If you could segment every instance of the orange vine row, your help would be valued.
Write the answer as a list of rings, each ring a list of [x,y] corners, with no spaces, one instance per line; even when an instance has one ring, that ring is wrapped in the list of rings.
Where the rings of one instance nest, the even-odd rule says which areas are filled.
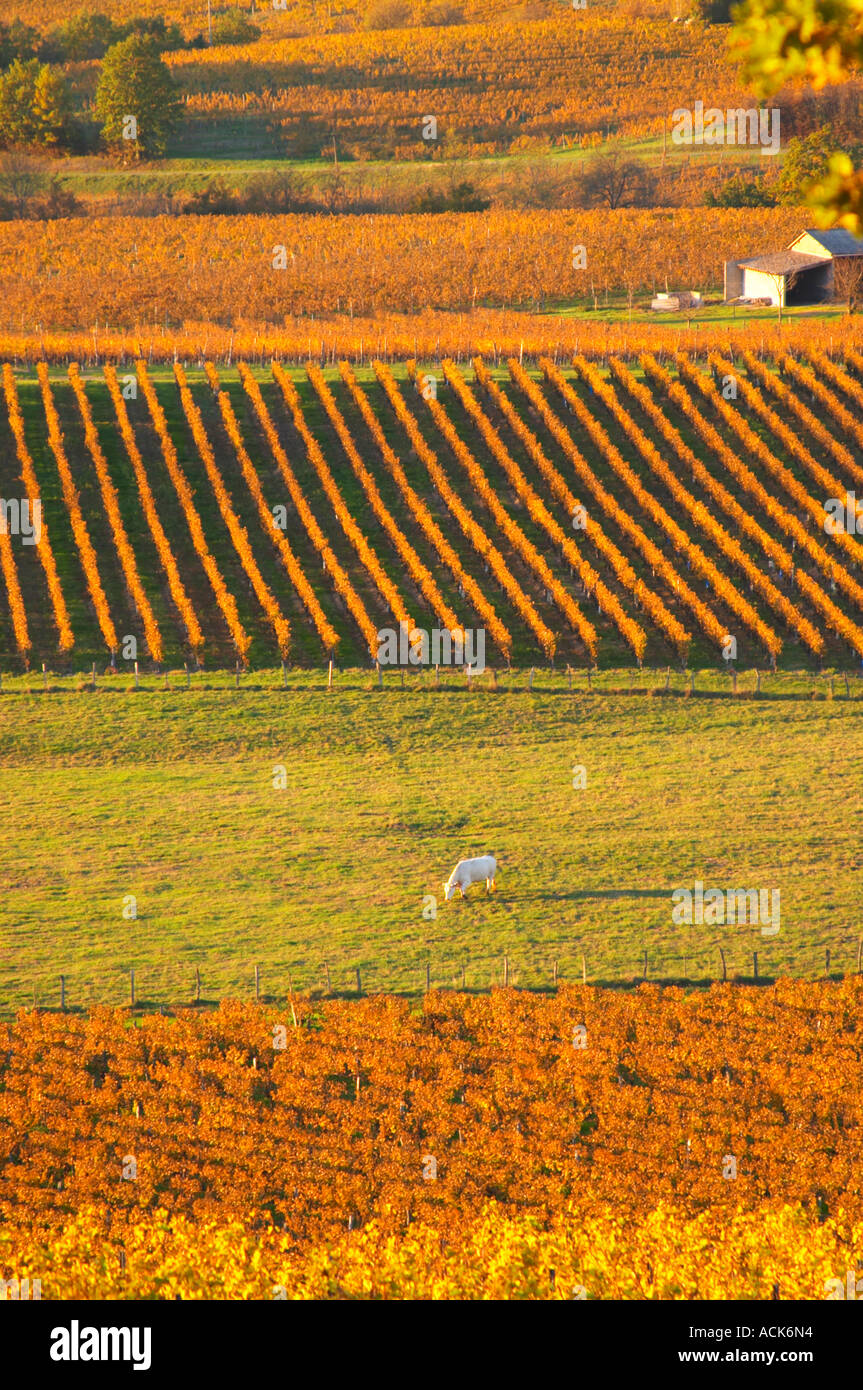
[[[753,497],[770,517],[836,582],[852,592],[859,587],[811,537],[799,520],[768,492],[748,467],[729,447],[719,433],[703,416],[686,391],[682,390],[673,397],[702,438],[749,495]],[[855,650],[859,650],[855,627],[803,569],[793,570],[793,562],[789,562],[788,573],[793,573],[797,585],[835,630],[843,633]],[[646,372],[662,388],[670,379],[667,373],[646,353],[642,359]],[[705,378],[705,394],[724,404],[711,379]],[[718,359],[721,371],[731,367]],[[752,432],[755,440],[760,444],[760,438]]]
[[[438,429],[465,470],[477,495],[482,498],[495,523],[514,550],[545,586],[548,596],[558,607],[571,626],[579,635],[591,658],[595,659],[598,639],[595,628],[585,618],[579,606],[553,573],[547,563],[500,503],[484,472],[459,436],[441,403],[433,397],[425,397],[423,375],[417,372],[415,363],[410,360],[407,364],[408,375],[422,394]],[[549,638],[539,640],[547,656],[553,656],[556,640],[549,630]]]
[[[614,390],[583,357],[575,357],[575,366],[596,395],[607,407],[637,449],[651,471],[662,483],[685,513],[747,577],[752,584],[764,581],[762,573],[749,559],[737,541],[729,535],[706,507],[695,499],[676,477],[652,442],[622,406]],[[734,584],[708,560],[713,572],[704,569],[722,600],[760,640],[775,661],[781,651],[782,641],[772,628],[762,620],[752,606],[739,593]]]
[[[795,415],[804,426],[858,481],[863,480],[863,473],[848,449],[837,441],[826,427],[803,403],[796,392],[788,387],[781,376],[772,372],[751,352],[745,351],[742,356],[749,375]],[[738,382],[743,389],[744,397],[784,445],[800,462],[813,479],[832,496],[844,495],[843,486],[831,472],[817,461],[796,432],[785,423],[763,397],[760,390],[748,381]],[[779,358],[781,369],[811,389],[823,390],[812,374],[802,370],[799,377],[790,358],[786,356]],[[854,419],[845,411],[853,431]],[[833,399],[831,392],[825,395]]]
[[[778,567],[790,575],[793,569],[793,560],[790,554],[771,537],[708,470],[696,456],[656,404],[649,392],[619,359],[611,359],[610,369],[616,380],[642,408],[655,427],[689,470],[692,476],[744,533],[757,542]],[[815,654],[820,655],[824,649],[824,637],[799,611],[768,577],[741,551],[745,563],[740,564],[752,585],[798,634]],[[676,400],[682,388],[668,376],[669,397]],[[648,357],[642,357],[642,366],[647,370]]]
[[[281,657],[286,657],[290,644],[290,626],[261,574],[253,554],[246,530],[238,520],[215,458],[199,409],[191,393],[182,365],[178,361],[173,368],[179,388],[182,406],[228,532],[257,598],[273,628]]]
[[[160,520],[141,454],[136,441],[114,366],[106,363],[104,374],[128,457],[132,465],[145,517],[167,577],[171,596],[185,627],[190,645],[195,652],[200,652],[204,638],[193,607],[185,591],[170,544]]]
[[[347,424],[323,375],[318,367],[310,363],[307,367],[307,374],[320,400],[376,516],[393,543],[413,580],[445,627],[454,634],[463,632],[454,612],[446,603],[433,577],[401,530],[384,503],[374,478],[366,467],[353,440]]]
[[[680,378],[694,383],[702,395],[711,402],[748,449],[763,465],[770,474],[802,508],[812,516],[823,532],[826,513],[822,504],[815,500],[773,453],[736,410],[725,401],[711,379],[678,359]],[[780,504],[770,497],[771,513],[782,517],[780,524],[801,544],[823,569],[824,573],[853,600],[858,608],[863,608],[863,587],[814,539],[796,517]],[[717,354],[711,354],[709,360],[712,367],[724,375],[734,375],[734,365]],[[849,541],[856,552],[858,548],[851,537],[839,535],[835,539]],[[759,498],[766,498],[769,494],[756,482]],[[738,384],[746,391],[750,384],[737,377]]]
[[[837,463],[846,470],[858,485],[863,485],[863,470],[847,447],[834,437],[831,431],[804,404],[799,396],[787,389],[782,378],[769,374],[763,377],[759,375],[783,404],[788,404],[813,437],[832,454]],[[825,407],[848,437],[860,443],[861,431],[859,423],[833,392],[819,381],[812,370],[786,353],[778,358],[781,373],[788,375],[797,385],[804,387]],[[743,357],[749,367],[751,354],[747,353]],[[829,359],[822,353],[821,364],[829,363]],[[758,359],[752,358],[760,369]]]
[[[149,377],[145,362],[140,358],[136,364],[137,376],[149,408],[159,440],[164,461],[170,477],[179,498],[194,547],[201,561],[238,653],[244,660],[251,641],[240,621],[235,599],[225,585],[217,564],[208,547],[199,516],[194,504],[192,491],[180,465],[175,446],[169,432],[165,415]]]
[[[163,653],[162,638],[148,598],[141,582],[134,554],[121,515],[118,496],[96,430],[91,409],[77,364],[72,362],[67,370],[83,422],[85,439],[97,476],[104,505],[128,589],[142,621],[147,647],[154,661],[161,661]]]
[[[21,469],[21,475],[30,508],[31,519],[35,514],[33,505],[38,502],[41,507],[39,486],[34,467],[26,442],[23,416],[20,405],[12,366],[7,362],[3,367],[3,383],[10,426],[15,439],[17,456]],[[74,645],[74,639],[50,541],[46,522],[42,516],[40,535],[36,548],[46,579],[59,636],[60,651],[70,651]]]
[[[510,572],[503,558],[450,485],[443,469],[422,435],[412,413],[407,406],[389,369],[377,360],[373,367],[400,422],[403,426],[418,457],[422,459],[438,491],[467,538],[489,567],[500,585],[537,638],[543,651],[549,658],[553,655],[556,643],[555,637],[538,615],[532,603]]]
[[[277,548],[284,567],[308,612],[327,651],[332,651],[338,643],[338,635],[329,622],[299,562],[294,555],[284,533],[275,523],[273,512],[267,505],[257,470],[251,460],[245,447],[236,416],[227,393],[221,389],[213,365],[207,362],[208,377],[216,392],[224,427],[234,447],[245,482],[255,501],[263,527]]]
[[[547,458],[537,439],[491,376],[482,358],[475,357],[473,364],[479,383],[522,443],[555,497],[562,502],[572,519],[580,514],[585,535],[609,564],[619,581],[648,613],[654,623],[673,643],[678,650],[683,650],[690,639],[687,633],[658,596],[644,584],[626,557],[605,533],[599,522],[587,513],[552,462]]]
[[[742,415],[725,400],[711,379],[694,367],[680,355],[676,356],[680,378],[695,386],[704,397],[712,403],[724,420],[782,488],[816,523],[823,532],[826,514],[823,504],[814,498],[749,425]],[[710,366],[718,372],[734,378],[744,397],[770,428],[802,461],[831,496],[844,496],[844,491],[836,480],[816,462],[779,418],[766,404],[758,391],[735,370],[734,365],[715,352],[709,355]],[[834,537],[856,562],[861,556],[860,548],[850,535],[839,534]],[[839,582],[839,565],[834,577]]]
[[[281,390],[292,417],[295,429],[302,439],[308,458],[320,481],[345,535],[354,549],[362,564],[398,622],[407,624],[412,630],[413,624],[398,590],[388,576],[375,551],[359,528],[345,503],[340,490],[318,444],[305,420],[299,395],[293,383],[278,363],[274,362],[272,366],[273,375]]]
[[[571,436],[548,403],[538,385],[528,375],[515,358],[509,358],[507,364],[510,375],[570,461],[577,475],[605,512],[630,539],[651,566],[652,573],[659,573],[668,586],[678,593],[688,587],[679,575],[632,517],[600,483],[587,461],[576,446]],[[657,613],[654,619],[672,642],[683,660],[692,638],[672,614]]]
[[[629,641],[640,662],[646,643],[646,637],[642,629],[626,615],[615,595],[608,590],[593,567],[586,561],[538,496],[508,451],[468,385],[449,358],[443,361],[443,373],[480,431],[489,449],[504,471],[532,517],[559,547],[570,566],[577,571],[586,589],[595,593],[600,608],[606,607],[625,639]],[[541,568],[536,567],[536,549],[522,536],[532,553],[520,551],[546,584],[561,610],[578,632],[591,657],[595,659],[598,641],[596,630],[556,578],[552,586],[545,577],[551,573],[544,559]],[[478,473],[496,505],[492,509],[496,518],[499,505],[482,472],[472,459],[473,467],[467,470],[479,491]],[[447,437],[454,449],[452,423],[447,422]],[[473,457],[465,450],[468,459]]]
[[[96,556],[81,509],[78,495],[66,454],[63,436],[50,384],[47,364],[42,362],[37,365],[37,370],[48,427],[48,439],[58,467],[64,499],[69,515],[75,540],[81,560],[88,588],[94,607],[101,632],[110,651],[115,653],[119,644],[100,576]]]
[[[348,363],[343,361],[339,365],[340,372],[384,461],[414,517],[444,563],[453,575],[461,590],[471,603],[500,651],[509,659],[512,647],[511,635],[473,578],[464,568],[456,552],[438,527],[425,503],[409,482],[400,461],[388,442],[379,421]]]
[[[367,642],[372,658],[376,657],[378,646],[377,631],[363,603],[337,559],[308,504],[285,451],[279,439],[259,386],[247,365],[241,362],[239,366],[240,377],[289,492],[294,506],[313,544],[321,556],[324,570],[331,574],[334,586],[341,596]]]

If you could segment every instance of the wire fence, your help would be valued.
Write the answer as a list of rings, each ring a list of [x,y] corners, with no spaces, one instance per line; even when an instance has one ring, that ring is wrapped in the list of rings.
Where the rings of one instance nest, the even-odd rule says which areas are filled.
[[[39,1008],[78,1012],[100,1007],[124,1007],[151,1010],[217,1006],[224,999],[288,1005],[293,997],[351,999],[381,994],[413,998],[435,990],[485,994],[496,988],[515,988],[537,993],[553,992],[562,986],[579,985],[610,989],[633,989],[644,983],[695,989],[725,982],[736,985],[765,985],[784,975],[807,979],[838,979],[863,974],[863,938],[847,934],[830,945],[801,954],[793,970],[765,942],[752,949],[719,945],[687,953],[660,953],[646,948],[634,956],[631,971],[610,972],[601,962],[593,969],[588,950],[562,952],[541,962],[509,953],[402,963],[367,960],[351,965],[323,960],[316,966],[220,958],[189,964],[168,962],[88,974],[79,969],[59,973],[47,968],[30,982],[21,978],[0,995],[0,1015],[8,1017],[20,1009]]]
[[[207,670],[191,664],[142,673],[137,663],[99,668],[92,662],[89,670],[59,674],[43,669],[20,673],[0,672],[0,695],[47,696],[72,693],[183,693],[199,691],[292,693],[322,691],[332,693],[363,692],[463,691],[497,693],[657,696],[708,698],[809,699],[851,701],[863,700],[863,671],[847,669],[816,670],[778,670],[753,667],[741,668],[627,667],[606,669],[586,666],[548,665],[516,668],[488,666],[481,671],[453,666],[374,666],[370,668],[298,667],[250,669],[237,662],[234,669]]]

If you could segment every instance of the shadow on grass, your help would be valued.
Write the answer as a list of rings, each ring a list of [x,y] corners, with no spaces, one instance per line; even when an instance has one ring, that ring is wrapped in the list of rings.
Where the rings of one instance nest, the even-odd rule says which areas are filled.
[[[519,901],[573,901],[599,899],[604,900],[614,900],[632,898],[668,898],[673,891],[673,887],[640,889],[634,888],[610,889],[585,889],[566,892],[553,892],[519,893],[518,897]]]

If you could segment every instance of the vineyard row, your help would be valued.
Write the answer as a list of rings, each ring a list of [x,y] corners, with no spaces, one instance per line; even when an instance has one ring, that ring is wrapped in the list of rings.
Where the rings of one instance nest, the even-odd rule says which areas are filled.
[[[223,379],[210,361],[201,379],[177,363],[171,379],[138,361],[134,373],[85,376],[73,363],[65,379],[41,362],[34,379],[4,366],[0,438],[6,437],[0,565],[3,583],[0,635],[7,666],[97,658],[158,664],[181,656],[214,666],[282,659],[309,666],[331,657],[348,666],[385,660],[381,631],[412,633],[408,661],[424,659],[421,632],[482,630],[491,662],[555,660],[582,665],[680,661],[819,662],[849,663],[863,657],[863,549],[854,526],[831,527],[830,516],[863,480],[863,358],[851,351],[840,364],[814,350],[809,357],[783,355],[773,369],[748,352],[736,361],[714,352],[707,372],[682,353],[664,362],[645,352],[637,366],[614,357],[606,374],[582,354],[563,366],[543,357],[537,374],[510,357],[504,371],[478,356],[468,371],[449,358],[435,369],[378,362],[361,374],[345,362],[332,374],[313,364],[294,376],[275,362],[270,376],[243,363]],[[41,521],[30,538],[14,522],[27,514]]]

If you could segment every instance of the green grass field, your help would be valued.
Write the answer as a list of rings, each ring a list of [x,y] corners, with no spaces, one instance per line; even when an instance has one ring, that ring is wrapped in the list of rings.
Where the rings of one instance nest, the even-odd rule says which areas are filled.
[[[354,991],[358,965],[364,990],[421,991],[429,964],[432,984],[477,988],[501,981],[505,953],[512,983],[549,987],[556,959],[563,979],[580,979],[584,952],[588,980],[625,983],[640,975],[646,950],[650,977],[694,981],[720,973],[718,946],[724,946],[730,975],[750,976],[759,951],[759,976],[824,974],[827,947],[833,972],[853,971],[861,925],[859,890],[863,703],[858,686],[807,676],[765,677],[761,699],[748,698],[750,672],[734,700],[725,674],[697,674],[695,698],[683,698],[689,677],[674,672],[668,697],[660,693],[666,672],[622,673],[596,676],[588,693],[584,674],[539,673],[530,693],[525,672],[501,677],[496,693],[487,675],[471,693],[454,673],[435,691],[433,672],[407,682],[390,672],[382,692],[366,672],[341,672],[330,694],[319,672],[291,672],[284,691],[279,671],[242,678],[194,676],[192,689],[163,689],[155,676],[136,695],[127,676],[101,681],[95,695],[68,685],[41,693],[41,673],[4,681],[0,704],[2,855],[0,1011],[58,1002],[62,973],[69,1007],[124,1002],[134,967],[138,999],[148,1005],[188,1003],[200,967],[202,1000],[253,994],[256,963],[264,997],[300,990],[322,990],[329,962],[333,991]],[[756,926],[672,926],[670,891],[700,878],[706,886],[781,889],[781,932],[765,940]],[[501,861],[497,895],[444,904],[441,883],[460,857],[488,851]],[[439,897],[436,920],[422,917],[426,894]],[[125,895],[137,898],[137,920],[122,917]],[[586,768],[587,788],[572,788],[577,763]],[[286,789],[272,785],[278,764],[286,768]]]

